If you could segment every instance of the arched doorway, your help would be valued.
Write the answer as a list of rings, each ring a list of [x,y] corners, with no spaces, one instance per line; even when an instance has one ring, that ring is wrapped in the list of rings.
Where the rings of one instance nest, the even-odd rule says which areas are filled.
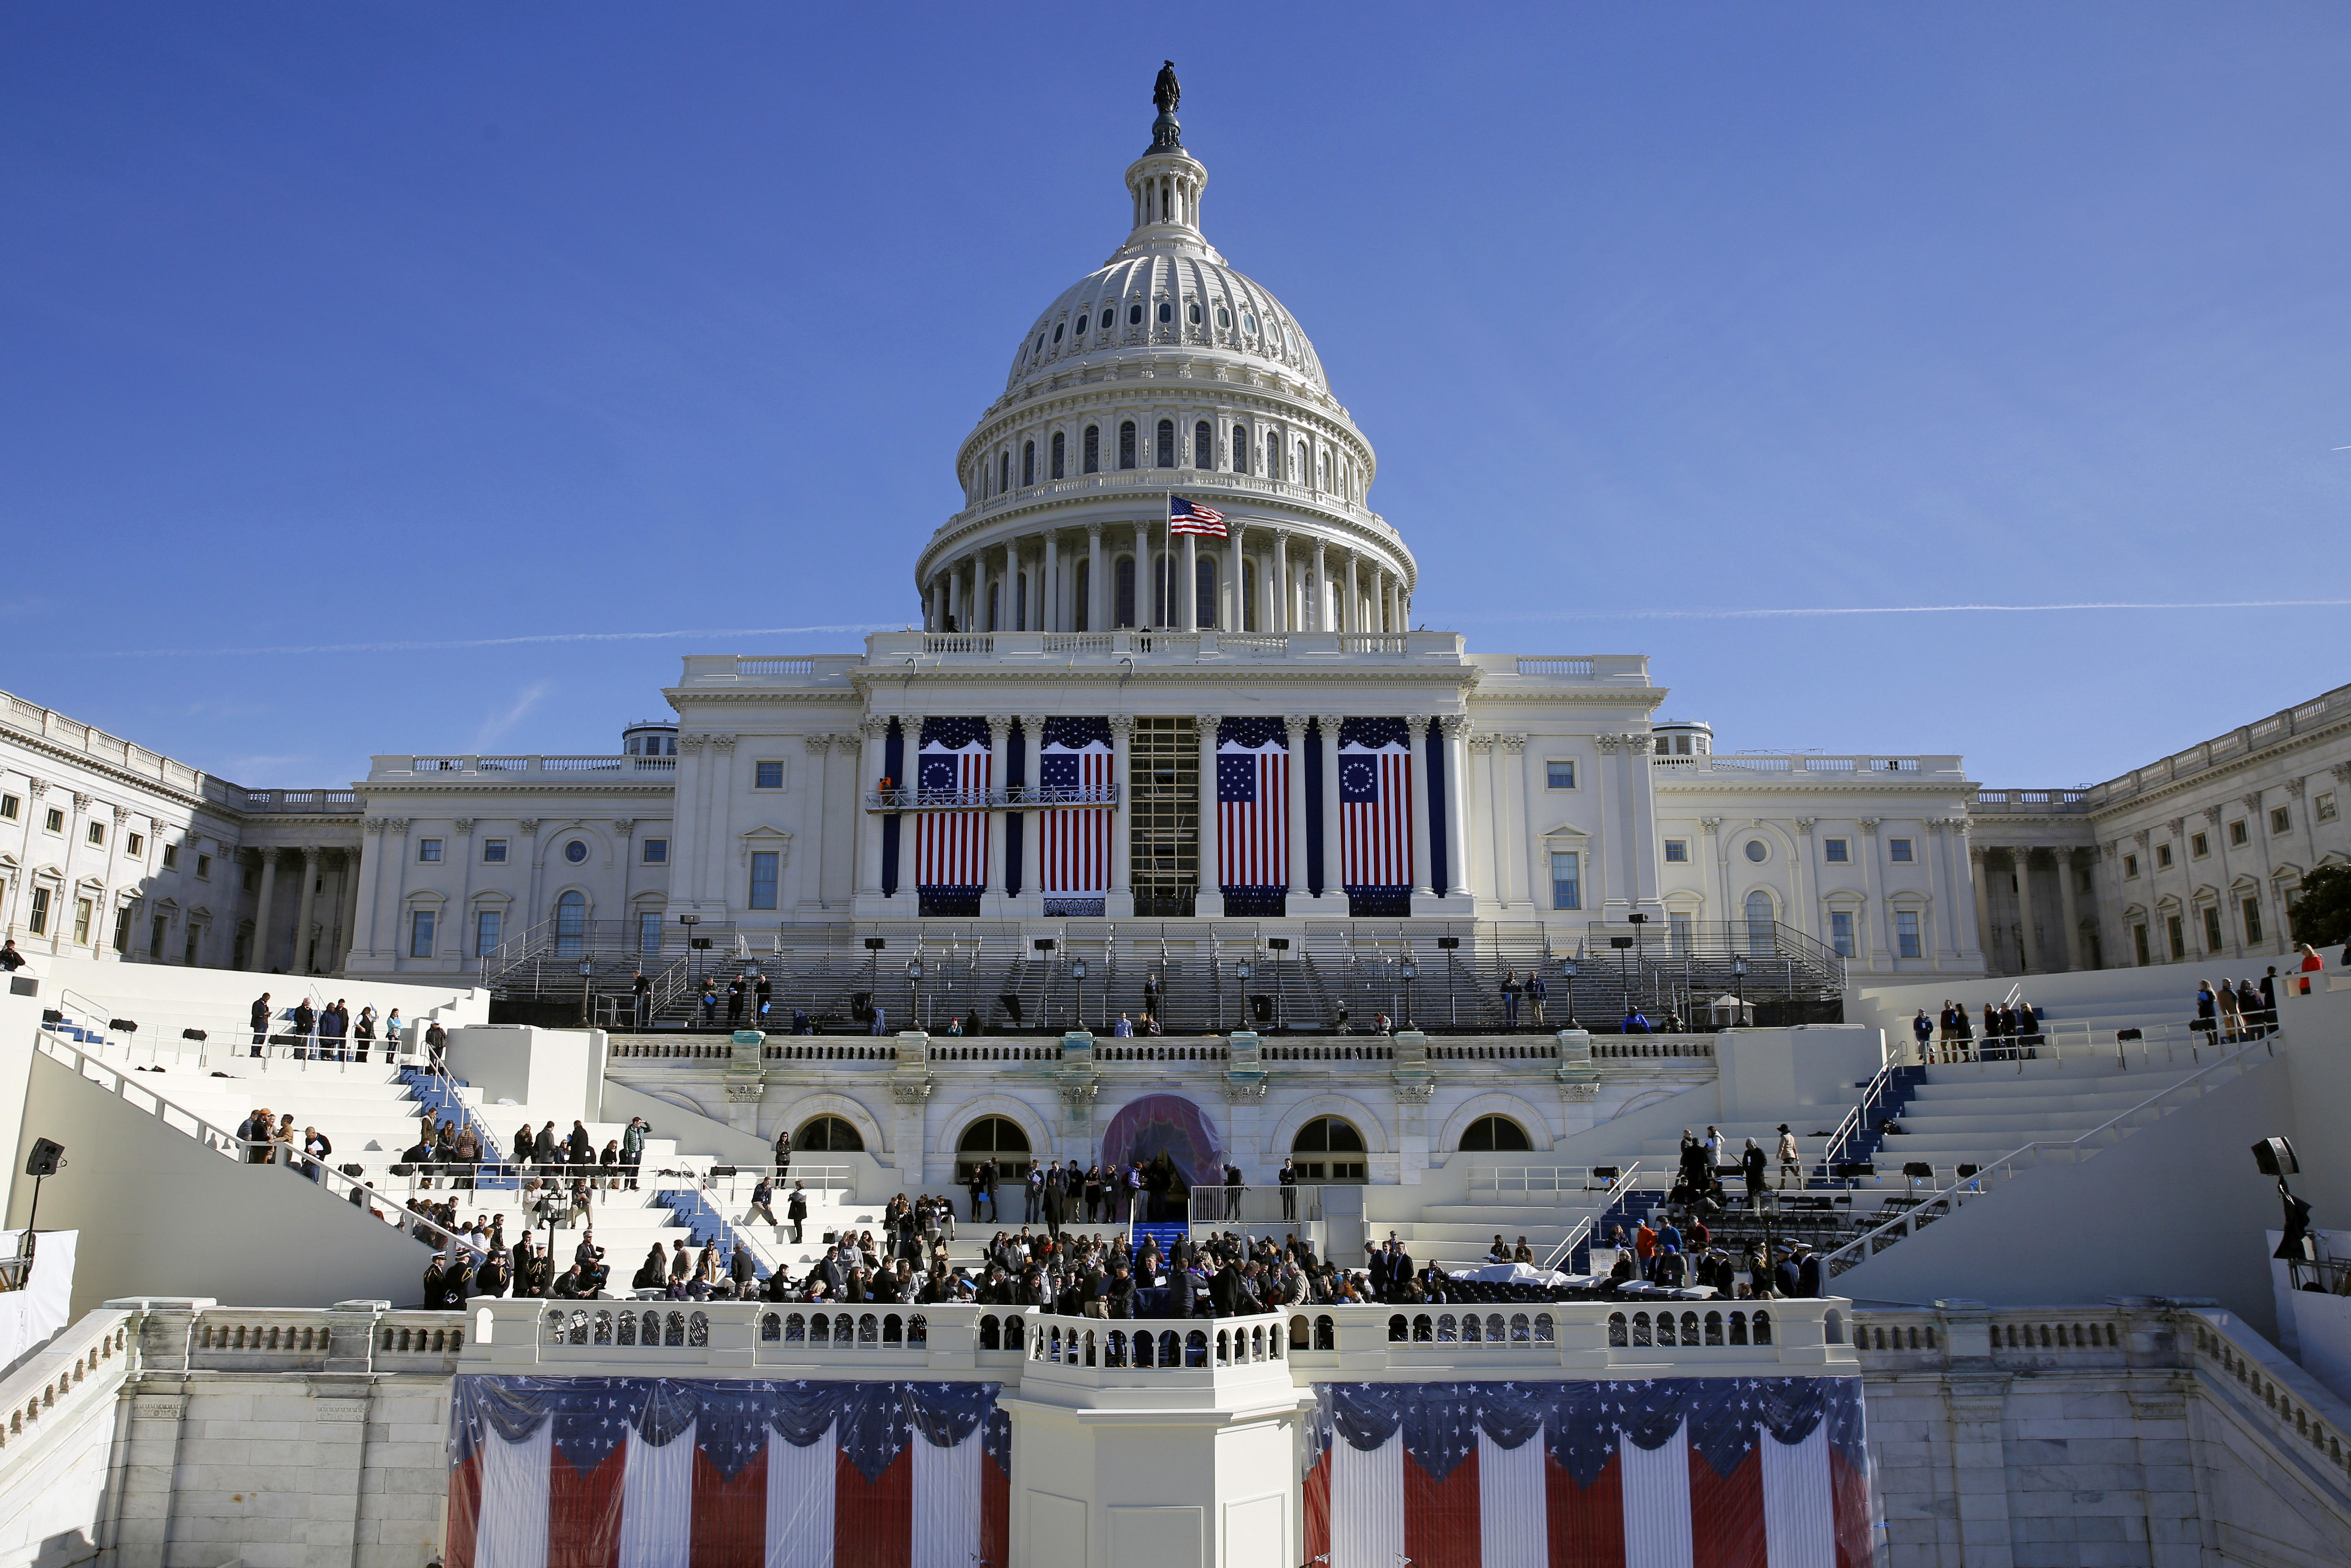
[[[1165,1153],[1187,1185],[1221,1183],[1225,1156],[1215,1133],[1194,1103],[1179,1095],[1163,1093],[1142,1096],[1119,1109],[1104,1131],[1102,1146],[1104,1163],[1123,1167],[1131,1162],[1147,1163]]]
[[[1291,1145],[1291,1155],[1300,1182],[1362,1184],[1367,1181],[1367,1155],[1362,1134],[1350,1123],[1333,1115],[1314,1118],[1301,1127]]]
[[[957,1144],[956,1178],[958,1185],[967,1185],[975,1172],[992,1158],[997,1163],[1000,1179],[1010,1181],[1024,1178],[1033,1160],[1029,1136],[1019,1124],[1002,1115],[981,1116],[966,1128]]]
[[[561,894],[557,903],[555,913],[556,954],[562,957],[577,957],[584,951],[586,933],[586,902],[582,894],[573,890]]]
[[[1771,956],[1776,949],[1774,904],[1770,894],[1761,888],[1750,893],[1745,902],[1748,947],[1751,954]]]

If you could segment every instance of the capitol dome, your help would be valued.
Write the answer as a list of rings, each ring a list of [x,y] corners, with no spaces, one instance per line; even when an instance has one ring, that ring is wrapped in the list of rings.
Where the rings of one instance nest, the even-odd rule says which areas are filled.
[[[1417,567],[1395,529],[1367,506],[1376,456],[1331,389],[1317,352],[1293,315],[1264,287],[1227,264],[1199,226],[1207,168],[1185,148],[1171,108],[1155,124],[1151,146],[1125,171],[1131,232],[1106,263],[1061,292],[1020,337],[1000,395],[985,412],[956,456],[965,505],[938,529],[915,563],[926,626],[935,631],[1084,632],[1138,626],[1268,633],[1399,633],[1406,625]],[[1170,508],[1206,515],[1207,533],[1168,534]]]

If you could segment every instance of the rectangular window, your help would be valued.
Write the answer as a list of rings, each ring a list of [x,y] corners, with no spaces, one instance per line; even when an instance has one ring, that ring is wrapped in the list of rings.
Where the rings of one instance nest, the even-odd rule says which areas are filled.
[[[444,841],[438,838],[425,838],[419,841],[418,849],[418,859],[420,862],[432,863],[443,861]]]
[[[2291,821],[2289,809],[2283,806],[2272,809],[2270,815],[2271,831],[2274,834],[2283,834],[2290,830]]]
[[[1829,862],[1839,863],[1847,862],[1849,858],[1849,841],[1843,838],[1830,838],[1824,841],[1824,860]]]
[[[643,847],[642,861],[647,864],[665,864],[667,857],[667,840],[656,838],[644,840]]]
[[[1913,861],[1913,841],[1907,838],[1896,838],[1889,841],[1889,859],[1896,862],[1909,862]]]
[[[15,821],[18,819],[21,808],[21,798],[13,794],[0,794],[0,820]]]
[[[1576,788],[1575,772],[1575,764],[1573,760],[1551,760],[1546,763],[1547,788],[1552,789],[1572,789]]]
[[[1834,949],[1843,957],[1851,958],[1857,956],[1855,942],[1854,916],[1850,911],[1832,911],[1831,915],[1831,931]]]
[[[65,824],[64,811],[60,809],[51,808],[47,810],[45,818],[45,830],[52,833],[62,834]]]
[[[1554,910],[1577,910],[1581,908],[1580,887],[1580,855],[1578,852],[1552,852],[1551,862]]]
[[[2229,824],[2229,841],[2233,846],[2241,846],[2249,842],[2249,834],[2246,821],[2240,820]]]
[[[1686,863],[1688,860],[1687,841],[1684,840],[1667,840],[1664,846],[1664,857],[1666,862],[1673,863]]]
[[[2136,854],[2126,854],[2124,858],[2125,875],[2126,879],[2136,879],[2139,874],[2138,860]]]
[[[2316,796],[2314,802],[2316,821],[2323,822],[2332,821],[2336,819],[2337,812],[2335,794],[2328,792]]]
[[[103,845],[105,839],[105,826],[100,822],[93,821],[87,825],[87,841],[93,845]]]
[[[2143,922],[2132,926],[2133,939],[2137,964],[2141,967],[2147,967],[2152,961],[2147,928]]]
[[[2203,858],[2209,855],[2210,850],[2208,835],[2200,831],[2190,836],[2191,858]]]
[[[132,857],[143,856],[144,843],[143,835],[135,832],[128,835],[126,842],[126,853]]]
[[[502,939],[503,912],[496,910],[477,910],[476,915],[475,953],[477,956],[486,956],[495,952]]]
[[[663,928],[663,916],[658,911],[639,913],[638,919],[639,931],[638,943],[640,954],[648,956],[657,956],[661,949]]]
[[[2174,855],[2171,846],[2168,843],[2156,845],[2156,856],[2158,869],[2168,869],[2174,863]]]
[[[428,910],[412,911],[409,956],[416,958],[428,958],[432,956],[434,934],[435,912]]]
[[[212,868],[212,856],[205,853],[199,853],[196,859],[195,874],[199,880],[210,880]],[[253,875],[249,874],[246,880],[246,886],[248,890],[255,884],[256,878]]]
[[[167,844],[162,848],[162,865],[164,870],[176,870],[178,865],[178,845]]]
[[[508,841],[502,838],[485,839],[483,845],[483,860],[485,863],[506,863],[508,858]]]
[[[32,892],[31,906],[28,924],[31,933],[37,936],[47,935],[51,893],[47,887],[36,887]]]
[[[163,961],[167,936],[168,922],[167,916],[156,915],[151,919],[151,940],[149,951],[152,958],[158,963]]]
[[[2247,944],[2258,945],[2264,939],[2260,902],[2257,897],[2245,897],[2241,902],[2241,911]]]
[[[1919,915],[1914,911],[1897,911],[1895,915],[1896,936],[1898,958],[1917,958],[1922,956],[1919,922]]]
[[[752,852],[750,859],[750,877],[747,907],[756,910],[774,910],[777,906],[779,852],[771,851]]]
[[[779,789],[783,788],[783,763],[779,760],[761,760],[755,764],[755,788],[765,789]]]
[[[2202,911],[2204,931],[2208,952],[2216,954],[2224,946],[2220,915],[2216,906],[2208,905]]]
[[[78,898],[75,904],[75,913],[73,940],[76,945],[87,946],[90,939],[90,932],[94,913],[93,902],[87,898]]]
[[[119,955],[127,955],[129,950],[132,912],[127,905],[119,909],[113,935],[112,946]]]
[[[2188,956],[2182,916],[2176,915],[2167,916],[2167,932],[2174,961],[2184,961]]]

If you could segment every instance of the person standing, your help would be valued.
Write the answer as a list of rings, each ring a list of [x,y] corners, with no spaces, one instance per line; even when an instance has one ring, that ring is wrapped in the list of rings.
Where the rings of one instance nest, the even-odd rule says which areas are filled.
[[[730,1028],[739,1027],[745,1004],[746,984],[742,977],[738,975],[730,980],[726,992],[727,1019]]]
[[[631,988],[633,999],[633,1012],[635,1026],[641,1030],[649,1027],[650,1018],[652,983],[641,969],[634,974]]]
[[[1504,1015],[1504,1028],[1513,1030],[1519,1026],[1520,1001],[1520,988],[1514,970],[1506,970],[1500,985],[1500,993]]]
[[[626,1190],[638,1190],[640,1170],[649,1126],[642,1117],[632,1116],[624,1131],[621,1142],[621,1165]]]
[[[311,1053],[311,1041],[317,1024],[317,1011],[307,996],[294,1008],[293,1018],[295,1040],[293,1054],[297,1060],[308,1060]]]
[[[1766,1156],[1754,1138],[1745,1139],[1745,1147],[1741,1155],[1740,1165],[1747,1190],[1748,1207],[1750,1210],[1759,1209],[1768,1183]]]
[[[1778,1125],[1778,1147],[1779,1184],[1781,1190],[1786,1190],[1790,1176],[1793,1176],[1800,1189],[1803,1186],[1797,1142],[1787,1123]]]
[[[786,1213],[791,1231],[791,1240],[794,1245],[801,1244],[803,1228],[808,1213],[808,1204],[802,1183],[796,1182],[788,1198]]]
[[[257,1058],[263,1055],[272,1012],[270,993],[264,992],[251,1006],[249,1021],[252,1032],[251,1055]]]
[[[1525,983],[1525,993],[1532,1013],[1533,1021],[1538,1027],[1546,1024],[1547,983],[1540,969],[1531,969]]]
[[[1290,1157],[1285,1155],[1277,1178],[1280,1191],[1283,1222],[1294,1224],[1297,1220],[1297,1197],[1298,1177],[1295,1166]]]
[[[445,1072],[444,1059],[448,1033],[436,1018],[429,1022],[423,1035],[423,1043],[426,1049],[428,1070],[436,1072]]]
[[[1934,1030],[1925,1009],[1921,1007],[1912,1023],[1912,1027],[1919,1055],[1919,1060],[1923,1062],[1930,1060],[1930,1044]]]
[[[1036,1223],[1041,1216],[1044,1178],[1043,1169],[1035,1166],[1032,1162],[1023,1182],[1023,1223]]]
[[[753,987],[755,1022],[758,1027],[763,1027],[770,1012],[772,1001],[772,981],[763,973],[756,978]]]

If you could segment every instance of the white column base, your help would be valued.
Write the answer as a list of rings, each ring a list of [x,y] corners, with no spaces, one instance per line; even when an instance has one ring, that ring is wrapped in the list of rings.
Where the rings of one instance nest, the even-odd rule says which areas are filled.
[[[1134,901],[1131,890],[1108,893],[1105,896],[1105,917],[1112,919],[1131,919],[1134,917]]]
[[[1195,916],[1205,918],[1222,918],[1224,915],[1224,899],[1220,891],[1203,891],[1195,894]]]

